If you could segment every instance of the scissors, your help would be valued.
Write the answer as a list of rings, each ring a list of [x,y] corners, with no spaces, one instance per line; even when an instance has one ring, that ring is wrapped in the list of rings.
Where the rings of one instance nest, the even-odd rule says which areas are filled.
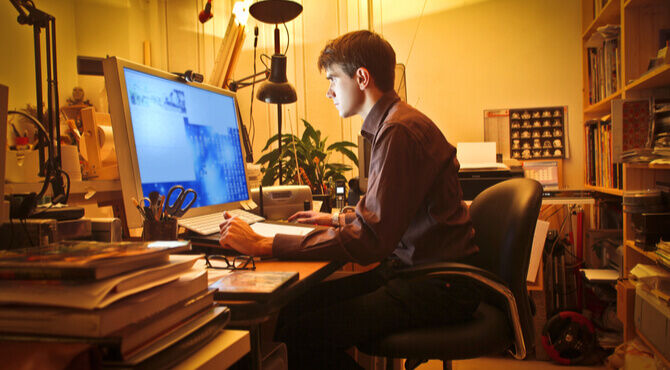
[[[168,216],[175,217],[180,217],[184,215],[191,207],[194,203],[197,198],[197,194],[194,190],[189,188],[185,190],[183,186],[179,185],[174,185],[176,186],[171,187],[166,196],[165,201],[165,212]],[[188,194],[193,194],[193,196],[189,203],[184,206],[183,205]],[[176,198],[172,203],[172,199],[173,191],[176,195]]]

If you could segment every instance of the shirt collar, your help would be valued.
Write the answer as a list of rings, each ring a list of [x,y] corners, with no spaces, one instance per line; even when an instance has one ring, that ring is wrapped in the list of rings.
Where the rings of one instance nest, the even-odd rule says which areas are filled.
[[[390,90],[383,94],[381,98],[377,101],[368,114],[363,123],[361,130],[361,134],[367,138],[371,143],[374,137],[379,130],[389,110],[400,98],[394,90]]]

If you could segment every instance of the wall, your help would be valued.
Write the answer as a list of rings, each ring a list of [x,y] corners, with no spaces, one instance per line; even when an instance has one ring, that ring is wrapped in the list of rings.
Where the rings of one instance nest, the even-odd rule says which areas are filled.
[[[35,63],[33,33],[33,27],[28,25],[20,25],[17,21],[18,12],[9,1],[0,1],[0,43],[2,50],[0,57],[0,83],[9,86],[9,109],[22,109],[29,103],[35,107],[36,102],[35,81]],[[74,0],[36,0],[36,7],[41,10],[55,17],[58,85],[60,103],[64,104],[67,97],[71,96],[72,89],[77,85],[76,66],[74,58],[76,54],[76,40],[74,9]],[[46,53],[45,34],[42,30],[41,37],[41,48],[43,72],[43,89],[46,103],[46,61],[44,57]]]
[[[408,101],[423,111],[436,122],[450,142],[483,140],[483,111],[487,109],[568,105],[570,156],[564,167],[566,185],[575,188],[583,186],[583,142],[581,126],[581,83],[580,12],[578,0],[452,0],[430,1],[376,0],[303,0],[303,13],[287,25],[290,37],[288,49],[288,78],[298,91],[298,102],[283,106],[285,132],[301,133],[300,118],[304,118],[323,131],[330,142],[343,139],[354,141],[361,125],[360,118],[341,119],[326,96],[327,82],[316,66],[318,55],[326,41],[351,30],[368,28],[368,19],[372,20],[372,28],[386,37],[396,49],[398,61],[406,64]],[[213,66],[215,54],[228,22],[232,0],[214,1],[214,18],[203,25],[195,20],[205,1],[183,0],[39,0],[36,5],[56,15],[58,31],[59,73],[62,103],[76,84],[83,86],[91,100],[100,108],[97,97],[103,86],[102,78],[81,76],[76,78],[75,55],[115,55],[143,63],[143,44],[147,40],[151,47],[151,65],[173,71],[194,69],[208,76]],[[14,11],[9,2],[0,2],[0,39],[14,57],[5,52],[0,58],[0,82],[10,85],[10,108],[34,101],[34,84],[31,28],[16,24]],[[249,118],[252,88],[248,87],[237,92],[244,123],[253,129],[255,159],[259,158],[267,139],[277,131],[276,107],[256,100],[253,104],[253,121]],[[247,34],[234,77],[238,79],[253,73],[253,26],[258,25],[260,30],[258,53],[272,54],[274,26],[260,23],[250,18],[247,24]],[[281,50],[287,47],[287,34],[281,27]],[[256,58],[258,71],[264,67]]]
[[[437,123],[450,142],[467,141],[479,141],[483,139],[483,111],[487,109],[533,107],[563,105],[568,106],[570,157],[565,163],[564,180],[567,187],[583,187],[583,156],[581,84],[580,13],[579,2],[575,0],[564,1],[550,0],[428,1],[422,19],[420,16],[424,2],[407,2],[399,0],[375,0],[375,30],[382,33],[395,47],[398,61],[406,63],[408,102],[423,111]]]

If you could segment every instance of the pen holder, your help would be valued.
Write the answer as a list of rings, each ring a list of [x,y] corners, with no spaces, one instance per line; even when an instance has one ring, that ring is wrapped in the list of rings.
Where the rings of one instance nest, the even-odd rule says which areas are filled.
[[[170,240],[177,240],[178,230],[177,219],[171,217],[160,220],[144,220],[142,238],[145,241]]]

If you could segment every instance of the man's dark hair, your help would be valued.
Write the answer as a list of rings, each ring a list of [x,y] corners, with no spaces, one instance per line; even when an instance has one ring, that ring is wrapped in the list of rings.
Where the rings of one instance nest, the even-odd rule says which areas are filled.
[[[390,43],[376,33],[365,30],[361,30],[345,34],[329,42],[322,51],[318,60],[318,68],[323,71],[334,64],[340,65],[345,73],[352,78],[358,68],[363,67],[369,71],[376,86],[383,92],[392,90],[394,86],[395,68],[396,62],[395,53]]]

